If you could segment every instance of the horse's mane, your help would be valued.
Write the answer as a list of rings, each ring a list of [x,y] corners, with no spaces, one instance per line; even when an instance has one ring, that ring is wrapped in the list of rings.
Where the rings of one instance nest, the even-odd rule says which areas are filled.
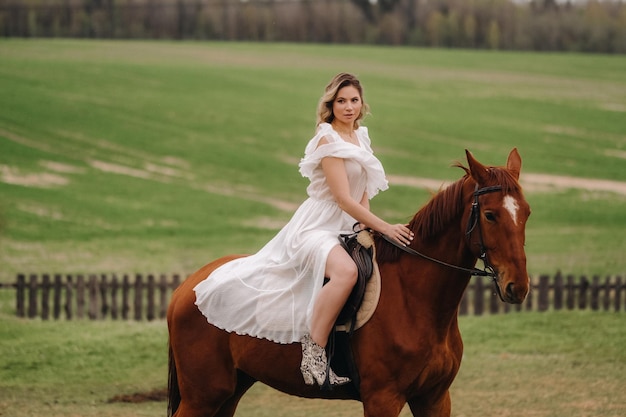
[[[434,237],[441,233],[451,222],[462,214],[464,208],[463,189],[467,180],[471,178],[469,169],[457,162],[452,166],[464,169],[465,175],[460,179],[434,194],[431,198],[413,217],[408,226],[415,233],[415,239],[424,241]],[[513,175],[506,169],[502,167],[491,167],[487,170],[489,177],[489,183],[501,185],[505,194],[511,191],[521,191],[521,187]],[[378,235],[375,241],[377,263],[393,262],[397,260],[402,251]]]

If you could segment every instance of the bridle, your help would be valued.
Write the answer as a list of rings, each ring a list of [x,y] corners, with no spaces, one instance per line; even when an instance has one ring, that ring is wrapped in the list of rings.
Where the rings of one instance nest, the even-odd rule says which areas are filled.
[[[380,234],[384,239],[398,248],[412,255],[416,255],[435,263],[454,269],[469,273],[473,276],[490,276],[495,284],[497,280],[497,274],[488,261],[487,250],[483,242],[482,230],[480,220],[480,213],[479,196],[494,192],[501,191],[503,187],[500,185],[479,188],[477,183],[473,194],[474,200],[472,204],[465,235],[468,240],[473,232],[477,227],[480,250],[479,260],[480,258],[484,265],[484,269],[475,268],[467,268],[447,263],[419,252],[407,246],[402,246],[397,243],[386,235]],[[494,285],[497,289],[498,295],[502,298],[500,292],[499,285]]]

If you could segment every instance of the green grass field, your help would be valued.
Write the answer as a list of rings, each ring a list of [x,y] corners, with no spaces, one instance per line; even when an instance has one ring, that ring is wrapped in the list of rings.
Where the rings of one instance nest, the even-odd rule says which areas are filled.
[[[519,148],[524,163],[522,179],[533,213],[527,228],[527,250],[530,273],[626,274],[626,56],[547,54],[327,45],[56,40],[0,40],[0,283],[14,282],[16,273],[190,272],[223,254],[255,251],[281,227],[304,197],[306,184],[296,166],[314,129],[316,103],[326,82],[340,70],[359,74],[373,113],[366,120],[375,150],[388,172],[392,187],[372,201],[373,210],[389,221],[406,221],[428,200],[431,191],[415,185],[423,178],[441,183],[459,178],[462,172],[449,166],[469,149],[484,163],[501,166],[512,146]],[[466,349],[461,371],[452,388],[453,416],[614,417],[626,415],[623,314],[580,312],[548,312],[460,318]],[[107,402],[112,396],[165,388],[167,326],[161,321],[155,323],[21,320],[14,317],[13,290],[0,289],[0,416],[164,416],[164,402],[129,404]],[[314,401],[292,398],[258,385],[243,399],[237,416],[360,416],[359,403]]]
[[[351,71],[361,76],[373,114],[366,119],[374,146],[391,179],[391,189],[373,200],[372,209],[391,222],[409,219],[428,199],[430,190],[409,185],[417,178],[429,178],[441,183],[459,178],[462,172],[449,166],[462,158],[466,147],[486,164],[501,165],[512,147],[518,147],[524,160],[522,179],[534,213],[528,226],[527,248],[530,273],[623,274],[626,270],[626,191],[626,56],[521,53],[325,45],[174,42],[123,42],[66,40],[0,40],[0,280],[13,282],[16,272],[189,272],[223,254],[255,251],[275,233],[305,197],[306,181],[298,174],[297,163],[314,129],[315,106],[326,82],[338,71]],[[573,189],[549,177],[545,183],[524,180],[548,175],[566,177]]]
[[[623,316],[619,314],[583,312],[529,313],[479,317],[462,317],[460,323],[466,347],[461,370],[452,387],[453,416],[510,416],[555,417],[567,416],[588,417],[622,417],[626,412],[626,395],[623,390],[626,379],[624,375],[626,334],[623,330]],[[39,416],[130,417],[165,415],[166,404],[162,401],[132,404],[109,401],[112,397],[165,389],[167,376],[166,326],[164,322],[145,323],[127,322],[65,322],[51,323],[34,320],[25,321],[4,315],[0,321],[0,393],[0,415],[15,417]],[[261,385],[256,385],[243,399],[236,415],[240,417],[326,416],[343,417],[362,415],[362,406],[356,402],[308,400],[288,396]],[[401,417],[407,417],[411,414],[405,408]]]

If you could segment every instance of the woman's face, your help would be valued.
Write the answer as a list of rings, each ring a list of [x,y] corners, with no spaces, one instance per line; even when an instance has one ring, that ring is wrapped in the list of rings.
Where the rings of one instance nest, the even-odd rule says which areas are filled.
[[[340,89],[333,103],[333,114],[336,121],[342,124],[346,124],[352,127],[359,116],[362,108],[362,101],[358,89],[350,85]]]

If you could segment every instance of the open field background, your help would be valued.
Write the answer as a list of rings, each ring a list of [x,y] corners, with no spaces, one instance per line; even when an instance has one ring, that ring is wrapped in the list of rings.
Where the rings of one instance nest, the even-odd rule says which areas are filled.
[[[297,163],[314,128],[315,105],[326,82],[339,70],[360,74],[373,113],[366,121],[377,153],[389,174],[391,189],[372,200],[372,209],[390,221],[406,221],[441,184],[460,178],[461,172],[448,166],[470,149],[483,163],[501,165],[512,147],[517,146],[524,160],[522,178],[533,213],[527,229],[527,249],[530,273],[626,274],[626,58],[617,56],[546,54],[281,44],[0,40],[0,283],[13,282],[16,273],[190,272],[213,258],[230,253],[255,251],[281,227],[304,197],[306,182],[297,173]],[[622,314],[579,312],[548,312],[460,318],[467,352],[453,391],[454,416],[625,416],[625,335]],[[166,380],[166,323],[22,321],[14,317],[13,291],[0,289],[0,416],[164,416],[164,402],[135,404],[107,403],[112,396],[164,388]],[[258,386],[242,402],[238,416],[358,416],[361,409],[358,403],[307,401],[288,397]]]
[[[534,213],[528,225],[527,248],[530,273],[578,273],[623,274],[626,270],[626,74],[625,56],[517,53],[321,45],[169,42],[120,42],[65,40],[1,40],[0,45],[0,280],[13,282],[16,272],[190,272],[219,255],[255,251],[285,223],[305,195],[306,182],[297,171],[297,163],[314,129],[315,105],[327,81],[338,71],[353,71],[362,78],[373,113],[367,120],[374,147],[390,177],[391,189],[373,200],[372,209],[390,221],[406,221],[442,183],[460,178],[461,170],[449,168],[452,162],[463,159],[465,147],[486,164],[501,165],[512,147],[518,147],[524,160],[522,179]]]

